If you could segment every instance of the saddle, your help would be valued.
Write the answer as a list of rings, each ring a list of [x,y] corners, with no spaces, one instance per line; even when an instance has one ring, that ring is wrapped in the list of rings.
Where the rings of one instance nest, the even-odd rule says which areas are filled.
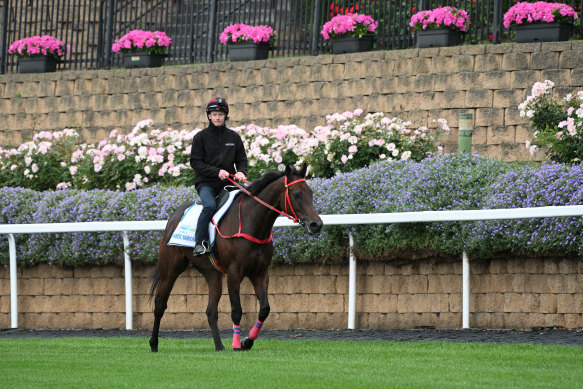
[[[197,202],[185,210],[179,223],[167,244],[188,247],[194,247],[194,239],[198,218],[202,209],[202,204]],[[217,224],[233,202],[234,198],[241,192],[238,190],[227,190],[233,187],[226,187],[225,190],[220,192],[216,197],[217,205],[217,209],[209,225],[209,241],[212,248],[216,233],[213,221]]]

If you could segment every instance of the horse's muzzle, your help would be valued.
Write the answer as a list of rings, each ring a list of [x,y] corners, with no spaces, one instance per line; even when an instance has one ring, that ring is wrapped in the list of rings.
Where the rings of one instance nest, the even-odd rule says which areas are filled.
[[[305,230],[308,234],[315,234],[319,233],[323,225],[323,223],[320,218],[319,220],[303,223],[302,224]]]

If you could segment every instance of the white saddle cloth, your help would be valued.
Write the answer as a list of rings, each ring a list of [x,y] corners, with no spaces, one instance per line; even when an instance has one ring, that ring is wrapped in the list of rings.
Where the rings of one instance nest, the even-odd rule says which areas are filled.
[[[195,236],[198,219],[202,210],[202,204],[194,204],[185,210],[181,219],[170,239],[167,245],[172,245],[188,247],[195,247]],[[216,224],[218,222],[230,207],[236,195],[241,191],[236,190],[230,192],[227,200],[224,204],[214,215],[212,219]],[[211,246],[215,243],[216,231],[211,220],[208,227],[209,231],[209,242]]]

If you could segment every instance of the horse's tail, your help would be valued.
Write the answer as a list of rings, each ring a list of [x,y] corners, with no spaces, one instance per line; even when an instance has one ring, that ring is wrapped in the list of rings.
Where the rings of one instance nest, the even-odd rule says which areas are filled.
[[[151,287],[150,292],[149,301],[151,301],[156,292],[160,282],[160,275],[158,267],[158,264],[156,264],[152,273],[151,280]]]

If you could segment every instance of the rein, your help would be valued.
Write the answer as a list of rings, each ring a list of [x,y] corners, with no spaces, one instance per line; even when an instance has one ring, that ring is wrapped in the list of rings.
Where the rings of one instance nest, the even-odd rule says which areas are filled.
[[[298,179],[288,184],[286,175],[285,180],[285,186],[286,190],[285,197],[285,212],[281,211],[253,195],[244,187],[229,177],[234,177],[234,175],[230,175],[227,179],[240,190],[264,206],[290,219],[294,222],[299,222],[299,221],[291,203],[291,200],[289,196],[289,187],[297,183],[306,181],[303,179]],[[259,244],[263,244],[271,242],[273,238],[273,231],[271,231],[270,236],[265,239],[259,239],[241,232],[241,204],[243,200],[242,198],[239,203],[239,229],[237,233],[229,236],[223,235],[220,231],[217,224],[213,221],[215,228],[221,237],[226,239],[240,237]],[[288,208],[288,203],[293,217],[286,213]]]

